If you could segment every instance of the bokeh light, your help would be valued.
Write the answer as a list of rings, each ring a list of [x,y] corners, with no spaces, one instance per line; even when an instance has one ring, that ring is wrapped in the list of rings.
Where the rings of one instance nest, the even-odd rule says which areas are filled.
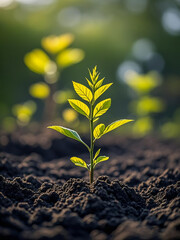
[[[1,27],[0,50],[0,72],[1,76],[0,101],[0,123],[2,127],[5,118],[18,119],[12,112],[13,106],[19,103],[24,103],[32,99],[36,102],[38,111],[33,113],[29,121],[43,121],[43,112],[49,113],[44,109],[46,104],[54,113],[54,117],[63,121],[63,110],[69,107],[67,98],[74,98],[72,91],[72,81],[83,82],[87,69],[98,65],[99,70],[104,74],[109,82],[113,82],[114,89],[110,91],[113,104],[110,116],[111,120],[118,118],[120,111],[122,116],[137,119],[144,117],[146,123],[151,121],[151,130],[145,131],[149,134],[154,131],[168,137],[167,130],[168,122],[174,126],[178,124],[174,116],[179,106],[180,96],[179,92],[180,84],[179,56],[180,28],[180,0],[157,1],[143,0],[90,0],[86,1],[80,0],[76,1],[66,0],[59,1],[55,0],[0,0],[0,23]],[[41,82],[50,89],[49,96],[46,90],[38,87]],[[44,103],[50,100],[51,104]],[[54,108],[52,102],[57,106]]]
[[[175,35],[180,34],[180,12],[178,8],[169,8],[171,9],[167,9],[163,14],[162,19],[162,23],[165,30],[169,33]]]

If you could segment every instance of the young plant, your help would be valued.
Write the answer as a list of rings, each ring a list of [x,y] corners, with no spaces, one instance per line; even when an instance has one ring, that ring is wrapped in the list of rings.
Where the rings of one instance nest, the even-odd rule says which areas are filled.
[[[59,81],[62,71],[66,68],[78,63],[82,61],[85,55],[83,50],[76,48],[70,48],[70,46],[74,40],[74,36],[70,33],[66,33],[58,36],[51,35],[43,38],[41,44],[44,50],[40,49],[35,49],[25,55],[24,61],[27,67],[32,71],[43,76],[44,80],[43,82],[39,82],[31,85],[29,91],[30,95],[35,98],[39,99],[44,100],[44,114],[43,118],[45,122],[53,120],[56,114],[56,103],[55,96],[59,95],[57,89],[57,82]]]
[[[118,120],[106,126],[102,123],[94,127],[95,122],[99,120],[99,117],[103,115],[110,108],[111,104],[111,98],[106,99],[96,104],[96,103],[99,98],[112,84],[112,83],[107,84],[103,85],[104,78],[99,79],[99,75],[100,75],[97,71],[97,67],[93,67],[95,68],[91,71],[93,72],[89,71],[90,80],[86,78],[88,84],[90,89],[83,85],[79,83],[73,81],[74,90],[81,98],[87,102],[89,106],[83,102],[75,99],[68,99],[69,103],[73,109],[74,109],[79,113],[85,116],[89,120],[90,132],[90,147],[84,142],[76,131],[60,126],[51,126],[47,127],[55,130],[68,137],[76,140],[80,142],[87,147],[90,154],[90,163],[88,164],[82,159],[78,157],[71,157],[71,161],[77,166],[83,167],[89,170],[90,183],[94,182],[93,181],[94,171],[95,166],[100,162],[105,161],[110,158],[106,156],[99,156],[101,148],[94,154],[94,145],[96,140],[101,138],[102,136],[126,123],[133,121],[129,119],[124,119]]]

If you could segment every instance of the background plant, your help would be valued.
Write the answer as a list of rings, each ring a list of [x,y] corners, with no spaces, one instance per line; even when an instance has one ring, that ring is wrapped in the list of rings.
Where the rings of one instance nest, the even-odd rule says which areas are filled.
[[[136,115],[137,119],[132,128],[133,128],[133,133],[137,136],[142,137],[150,133],[154,128],[154,118],[155,116],[163,111],[165,107],[164,101],[160,98],[152,95],[151,91],[161,85],[161,79],[158,73],[156,72],[150,72],[146,74],[140,74],[134,71],[129,71],[126,75],[125,81],[129,87],[133,90],[135,99],[130,103],[130,110]]]
[[[98,62],[102,72],[107,76],[110,82],[116,82],[116,86],[112,92],[112,98],[113,104],[109,121],[118,118],[118,113],[117,108],[121,108],[121,114],[130,118],[135,118],[129,114],[128,106],[132,98],[132,93],[127,85],[122,85],[122,68],[133,70],[141,74],[156,70],[163,80],[161,86],[156,88],[150,93],[162,99],[166,105],[166,110],[159,114],[150,113],[153,117],[155,133],[161,127],[163,123],[175,123],[166,125],[162,132],[170,134],[177,133],[175,125],[179,124],[176,119],[179,119],[180,79],[179,57],[180,53],[179,47],[180,37],[180,20],[179,16],[180,12],[180,4],[179,0],[168,0],[164,1],[158,0],[97,1],[87,0],[89,1],[80,0],[76,1],[68,0],[54,1],[2,0],[0,6],[0,24],[1,28],[0,47],[0,80],[1,84],[0,93],[0,127],[4,129],[4,125],[7,121],[6,117],[10,116],[13,103],[21,103],[29,98],[27,90],[33,79],[37,82],[41,81],[42,75],[32,73],[25,68],[22,59],[27,52],[39,46],[42,38],[51,34],[59,35],[63,33],[70,32],[76,36],[72,46],[82,48],[88,57],[79,64],[64,70],[60,77],[61,82],[58,83],[60,90],[65,90],[71,88],[71,82],[66,79],[78,79],[79,75],[85,76],[85,70],[88,66],[93,67],[94,61]],[[41,114],[39,114],[44,101],[36,100],[38,112],[33,120],[41,121]],[[129,126],[122,131],[126,134],[131,126]],[[174,136],[180,136],[178,133]]]
[[[29,94],[35,98],[41,99],[45,99],[44,113],[43,117],[44,121],[48,121],[52,120],[55,116],[57,99],[61,98],[57,95],[61,94],[57,89],[57,83],[63,70],[68,67],[72,66],[74,64],[78,63],[83,60],[84,56],[83,50],[76,48],[68,48],[74,40],[74,35],[69,33],[56,36],[53,35],[43,38],[41,42],[42,47],[46,50],[46,52],[41,49],[35,49],[25,55],[24,61],[28,68],[32,71],[43,76],[45,82],[39,82],[31,85],[29,89]]]
[[[88,102],[89,106],[83,102],[75,99],[68,99],[69,103],[73,109],[74,109],[79,113],[85,116],[89,120],[90,136],[90,147],[84,142],[76,131],[60,126],[49,126],[48,128],[53,129],[70,138],[72,138],[80,142],[85,146],[86,146],[89,152],[90,156],[90,163],[88,164],[82,159],[78,157],[71,157],[71,161],[77,166],[83,167],[89,170],[90,183],[94,182],[93,181],[94,171],[95,166],[100,162],[105,161],[110,158],[106,156],[99,156],[101,148],[94,154],[94,145],[96,140],[100,138],[107,133],[133,120],[127,119],[123,119],[113,122],[106,127],[104,123],[98,124],[94,129],[94,123],[98,121],[100,116],[101,116],[110,108],[111,104],[111,98],[106,99],[96,104],[96,102],[99,98],[112,84],[112,83],[107,84],[103,85],[104,79],[105,78],[99,79],[99,75],[100,75],[97,71],[97,67],[93,67],[95,68],[91,71],[93,72],[89,71],[90,79],[86,78],[88,84],[90,89],[83,85],[79,83],[73,81],[73,86],[76,93],[84,100]]]

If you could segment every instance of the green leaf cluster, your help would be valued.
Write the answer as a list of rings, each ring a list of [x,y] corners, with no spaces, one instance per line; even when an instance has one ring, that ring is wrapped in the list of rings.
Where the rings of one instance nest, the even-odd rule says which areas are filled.
[[[111,105],[111,98],[108,98],[97,103],[97,101],[102,94],[108,90],[112,83],[104,84],[104,78],[99,78],[100,74],[97,71],[97,67],[95,66],[92,71],[92,73],[89,69],[89,78],[85,78],[88,84],[88,87],[82,84],[73,81],[73,85],[74,89],[77,94],[82,100],[82,101],[74,99],[68,99],[69,103],[74,110],[83,115],[89,120],[90,126],[90,130],[91,142],[90,147],[84,142],[76,131],[66,128],[59,126],[52,126],[48,127],[57,131],[66,136],[74,139],[80,142],[85,145],[90,153],[90,164],[86,164],[86,163],[83,159],[76,157],[72,157],[71,160],[76,166],[87,168],[92,175],[93,170],[98,163],[105,161],[109,159],[109,157],[103,156],[99,156],[100,152],[100,148],[95,154],[93,154],[94,144],[96,140],[100,138],[107,133],[114,130],[119,127],[129,122],[134,121],[129,119],[123,119],[113,122],[107,126],[102,123],[98,124],[94,129],[94,123],[99,120],[100,117],[107,112]]]

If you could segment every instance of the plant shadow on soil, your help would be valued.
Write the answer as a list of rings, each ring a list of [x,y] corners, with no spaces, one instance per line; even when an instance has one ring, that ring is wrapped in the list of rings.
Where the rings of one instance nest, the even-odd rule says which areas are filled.
[[[88,181],[88,173],[86,169],[75,167],[68,158],[72,156],[78,156],[88,161],[86,149],[79,144],[63,137],[41,133],[35,135],[28,133],[16,132],[10,135],[1,133],[0,142],[0,239],[35,240],[61,239],[112,240],[162,239],[167,240],[180,239],[180,214],[179,210],[180,200],[180,174],[178,169],[180,158],[180,149],[176,141],[161,141],[154,138],[134,139],[110,137],[98,142],[97,147],[101,147],[103,155],[111,156],[109,161],[98,164],[95,170],[95,180],[91,187]]]

